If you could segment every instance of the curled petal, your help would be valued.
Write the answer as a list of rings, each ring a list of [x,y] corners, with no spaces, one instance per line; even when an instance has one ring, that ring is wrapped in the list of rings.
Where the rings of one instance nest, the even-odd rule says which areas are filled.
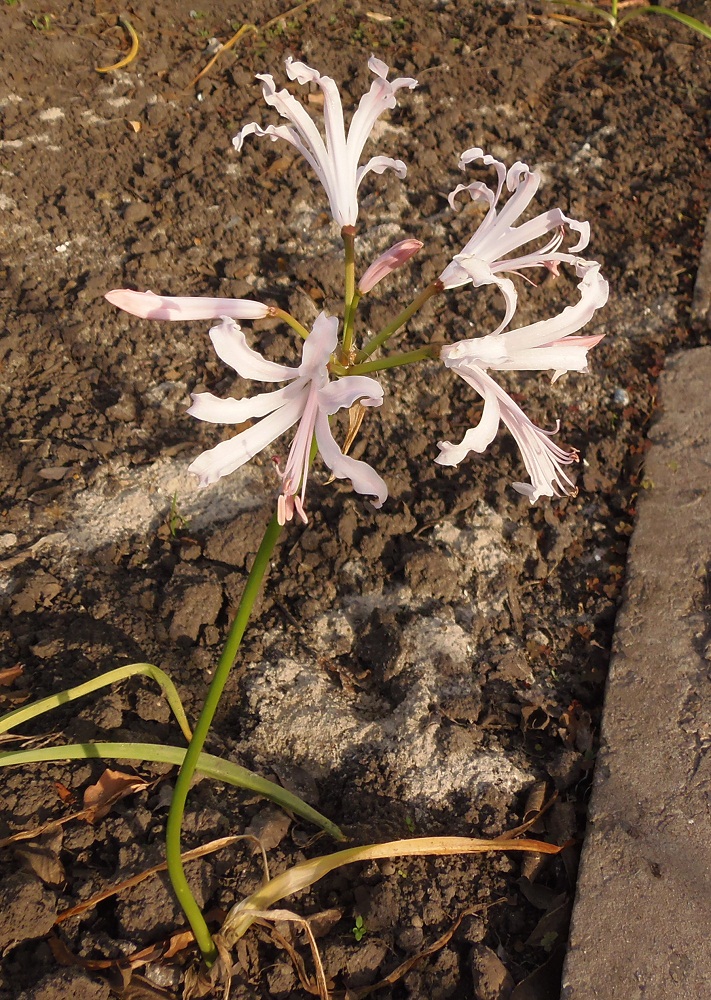
[[[319,407],[330,415],[335,414],[339,409],[351,407],[358,399],[363,406],[380,406],[383,400],[384,390],[376,380],[366,376],[348,376],[328,384],[319,390]]]
[[[319,411],[315,425],[315,433],[319,451],[326,465],[337,479],[349,478],[355,491],[363,495],[374,497],[371,501],[376,508],[381,508],[388,495],[388,489],[384,481],[374,469],[366,463],[344,455],[331,434],[327,413]]]
[[[327,379],[326,367],[338,341],[338,318],[328,316],[325,312],[321,312],[314,322],[312,331],[304,342],[302,353],[302,362],[298,372],[300,376],[309,378],[318,377],[323,380]]]
[[[486,284],[495,284],[503,294],[506,305],[504,318],[491,336],[496,336],[508,325],[515,312],[517,301],[517,294],[514,284],[510,279],[501,277],[494,273],[490,265],[482,258],[460,254],[455,257],[453,263],[457,264],[476,288]],[[447,287],[453,287],[452,284],[446,284],[444,276],[446,270],[440,278]]]
[[[384,156],[374,156],[366,164],[358,168],[356,175],[356,191],[359,187],[361,182],[367,173],[371,171],[381,175],[386,169],[392,169],[397,175],[401,179],[405,177],[407,172],[407,168],[403,161]]]
[[[582,278],[578,286],[580,298],[576,304],[567,307],[557,316],[531,325],[507,332],[505,336],[507,349],[511,356],[524,349],[541,348],[563,339],[578,331],[589,322],[596,310],[605,305],[609,294],[609,285],[600,273],[599,263],[577,260],[576,267],[577,275]]]
[[[248,346],[245,336],[239,325],[227,317],[223,317],[222,322],[210,330],[210,337],[216,352],[220,359],[236,371],[240,376],[261,381],[284,381],[296,378],[299,374],[299,370],[272,362]]]
[[[500,420],[500,408],[495,393],[487,386],[483,380],[477,382],[467,377],[466,381],[476,389],[484,399],[484,409],[478,425],[467,430],[461,442],[457,445],[447,442],[437,442],[440,453],[435,459],[436,463],[445,466],[457,466],[467,455],[471,450],[481,454],[489,446],[496,436]]]
[[[208,392],[191,394],[192,404],[186,413],[203,421],[219,424],[238,424],[267,415],[280,407],[304,391],[304,387],[297,383],[292,383],[280,389],[239,399],[233,398],[220,398]]]
[[[455,371],[485,399],[484,412],[479,425],[466,433],[459,447],[445,442],[438,444],[441,453],[435,461],[440,464],[457,465],[470,450],[482,451],[493,439],[499,419],[503,421],[516,441],[532,483],[513,483],[514,490],[527,496],[533,505],[541,496],[564,496],[575,492],[575,486],[562,468],[577,461],[577,452],[564,450],[550,439],[553,432],[547,432],[536,426],[516,403],[487,373],[473,365],[461,364]]]
[[[144,318],[177,321],[186,321],[198,319],[213,319],[219,317],[230,317],[236,319],[258,319],[266,317],[269,313],[269,307],[261,303],[245,299],[198,297],[177,297],[157,295],[151,291],[141,292],[128,289],[114,289],[103,296],[112,304],[131,314]]]

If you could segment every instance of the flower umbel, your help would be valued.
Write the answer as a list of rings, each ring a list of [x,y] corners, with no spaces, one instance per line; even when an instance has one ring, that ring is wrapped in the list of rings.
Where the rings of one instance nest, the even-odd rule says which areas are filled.
[[[445,366],[453,370],[484,398],[484,410],[479,424],[466,432],[459,445],[439,441],[440,455],[434,460],[440,465],[457,465],[470,451],[483,452],[496,436],[500,420],[504,422],[519,446],[531,483],[513,483],[514,489],[527,496],[532,504],[541,496],[560,496],[574,492],[574,485],[562,467],[577,461],[577,452],[565,450],[552,441],[550,432],[537,427],[507,393],[488,375],[488,370],[553,370],[553,381],[568,371],[586,371],[587,352],[601,340],[603,335],[572,337],[608,299],[608,285],[599,272],[601,267],[595,262],[577,260],[576,267],[579,282],[580,300],[556,317],[504,333],[459,342],[441,349],[441,357]]]
[[[503,272],[516,273],[527,268],[543,266],[556,273],[559,262],[575,264],[578,258],[573,255],[585,248],[589,241],[589,224],[568,218],[560,209],[552,209],[518,226],[513,225],[530,204],[540,184],[541,176],[519,160],[507,171],[505,165],[479,148],[471,148],[462,154],[459,163],[461,170],[473,161],[481,159],[485,165],[494,165],[499,179],[496,192],[481,182],[457,186],[449,196],[450,205],[454,208],[454,200],[461,191],[468,191],[472,200],[486,202],[489,206],[486,216],[476,232],[440,275],[440,280],[447,289],[471,283],[476,287],[492,283],[498,286],[505,298],[506,306],[504,318],[494,333],[500,333],[508,324],[516,311],[517,295],[513,281],[499,276]],[[506,257],[516,249],[554,230],[556,234],[545,246],[518,257]],[[579,241],[566,252],[559,252],[567,226],[579,234]],[[511,194],[504,206],[497,211],[497,205],[505,182]]]
[[[198,456],[188,469],[199,477],[200,486],[207,486],[238,469],[293,425],[298,424],[283,473],[280,469],[281,487],[278,503],[278,519],[281,524],[291,520],[295,511],[306,524],[304,503],[313,436],[323,460],[336,478],[349,478],[356,492],[372,497],[375,508],[381,507],[388,494],[386,483],[369,465],[345,455],[334,440],[329,424],[329,416],[360,401],[363,406],[380,406],[384,392],[377,381],[367,376],[351,376],[331,382],[327,368],[338,339],[338,319],[321,313],[314,322],[313,330],[304,342],[301,366],[293,368],[270,361],[249,347],[240,326],[227,316],[209,332],[217,355],[242,377],[267,382],[289,382],[283,388],[240,399],[222,399],[210,393],[192,394],[193,403],[188,412],[199,419],[216,423],[240,423],[259,418],[259,422]]]
[[[257,122],[245,125],[233,140],[236,149],[240,151],[245,137],[251,134],[286,140],[298,150],[314,169],[326,192],[334,220],[342,227],[355,225],[358,213],[357,191],[364,176],[371,171],[381,173],[390,167],[402,178],[407,171],[403,161],[377,155],[359,167],[360,155],[377,120],[383,112],[396,106],[396,92],[403,87],[414,88],[418,82],[410,78],[399,78],[391,82],[387,80],[388,66],[372,55],[367,65],[376,76],[369,92],[363,96],[353,116],[346,137],[341,97],[333,79],[290,57],[286,61],[287,76],[301,84],[315,83],[323,93],[325,140],[311,117],[299,101],[285,89],[277,91],[271,74],[258,74],[257,78],[262,80],[264,100],[292,124],[262,128]]]

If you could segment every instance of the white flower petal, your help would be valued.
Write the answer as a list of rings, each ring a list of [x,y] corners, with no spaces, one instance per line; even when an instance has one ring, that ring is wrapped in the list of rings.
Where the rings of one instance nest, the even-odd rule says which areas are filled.
[[[366,376],[348,376],[328,384],[319,390],[319,408],[330,415],[335,414],[339,409],[351,407],[358,399],[363,406],[380,406],[383,400],[384,390],[376,380]]]
[[[363,495],[376,498],[371,501],[374,507],[381,508],[388,495],[387,485],[375,470],[365,462],[353,459],[343,453],[333,438],[326,413],[320,410],[316,418],[315,431],[319,451],[326,465],[337,479],[349,478],[355,491]]]
[[[356,191],[359,187],[361,182],[367,173],[374,172],[381,175],[386,169],[392,169],[397,175],[401,179],[405,177],[407,172],[407,168],[403,161],[384,156],[374,156],[366,164],[358,168],[356,175]]]
[[[448,442],[437,442],[440,453],[434,461],[438,464],[448,466],[458,465],[471,451],[481,453],[490,445],[496,435],[500,420],[500,409],[495,390],[496,383],[480,369],[471,366],[467,367],[458,367],[453,369],[484,398],[484,409],[479,424],[474,428],[468,429],[458,446]]]
[[[488,284],[495,284],[503,294],[506,305],[504,317],[500,324],[491,335],[494,336],[500,333],[509,323],[515,312],[517,301],[517,293],[513,282],[507,278],[502,278],[493,272],[487,261],[477,257],[461,254],[456,256],[454,260],[469,276],[474,287],[479,287]],[[447,268],[440,278],[444,284]],[[445,287],[453,287],[450,285],[445,284]]]
[[[304,342],[302,350],[302,362],[298,371],[299,375],[304,378],[313,378],[318,377],[319,381],[327,380],[328,376],[326,368],[330,360],[331,355],[336,348],[338,341],[338,318],[328,316],[325,312],[321,312],[316,319],[311,332]]]
[[[210,485],[235,471],[264,449],[298,420],[303,408],[303,398],[297,397],[249,428],[232,438],[201,454],[193,461],[188,470],[197,476],[202,487]]]
[[[262,417],[274,411],[304,391],[301,380],[276,390],[241,398],[220,398],[208,392],[191,394],[192,404],[186,413],[203,421],[219,424],[241,423]]]
[[[520,350],[544,347],[575,333],[588,323],[597,310],[606,304],[609,293],[609,283],[600,275],[600,264],[578,260],[576,267],[577,275],[583,277],[578,286],[580,298],[576,304],[566,307],[558,316],[524,327],[507,332],[504,336],[507,350],[513,359]],[[547,364],[539,367],[549,368]]]
[[[198,297],[178,297],[157,295],[151,291],[141,292],[128,289],[115,289],[105,294],[105,298],[112,304],[131,314],[144,318],[177,321],[186,321],[198,319],[212,319],[224,316],[236,319],[257,319],[266,317],[269,313],[269,307],[261,303],[245,299]]]
[[[239,325],[225,316],[220,324],[209,330],[211,340],[217,354],[221,360],[235,370],[240,376],[261,381],[284,381],[297,378],[299,374],[298,370],[269,361],[248,346],[245,336]]]

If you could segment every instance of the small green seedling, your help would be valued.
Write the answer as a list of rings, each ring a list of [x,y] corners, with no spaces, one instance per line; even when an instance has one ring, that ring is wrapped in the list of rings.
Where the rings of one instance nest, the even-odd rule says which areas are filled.
[[[367,928],[362,916],[358,915],[355,919],[355,924],[352,930],[355,940],[359,943],[367,933]]]
[[[167,521],[168,526],[171,537],[176,538],[178,531],[188,528],[189,520],[178,513],[177,490],[172,497],[170,510],[168,514]]]
[[[51,27],[51,15],[46,13],[32,18],[31,22],[32,24],[37,30],[44,31],[49,31]]]
[[[406,816],[404,821],[407,828],[410,833],[414,833],[415,829],[415,823],[411,816]]]

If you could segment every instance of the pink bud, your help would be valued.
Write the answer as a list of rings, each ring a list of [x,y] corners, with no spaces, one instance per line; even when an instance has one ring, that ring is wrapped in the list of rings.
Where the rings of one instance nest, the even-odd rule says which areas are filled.
[[[366,294],[379,282],[386,276],[404,264],[421,249],[424,244],[416,239],[406,239],[394,245],[378,257],[369,267],[358,282],[358,290],[360,294]]]
[[[115,289],[105,294],[105,298],[113,305],[131,314],[142,318],[181,321],[219,318],[224,316],[236,319],[258,319],[266,317],[269,313],[269,307],[254,300],[221,298],[160,296],[150,291],[140,292],[128,289]]]

